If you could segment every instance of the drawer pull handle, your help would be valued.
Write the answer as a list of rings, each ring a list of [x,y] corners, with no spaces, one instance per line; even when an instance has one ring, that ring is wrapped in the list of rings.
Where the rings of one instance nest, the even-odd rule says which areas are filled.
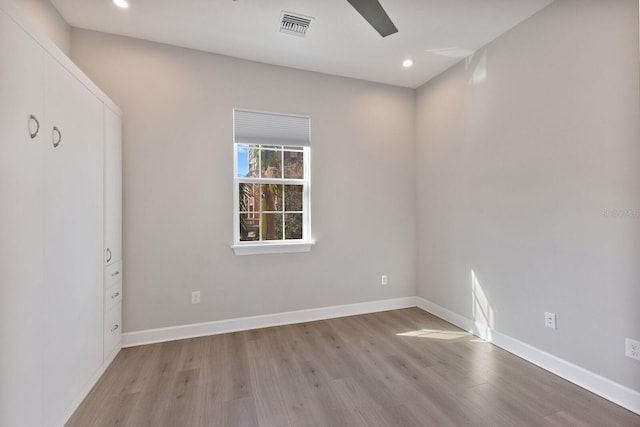
[[[114,277],[120,274],[120,273],[121,272],[117,271],[113,273],[112,272],[112,277]]]
[[[117,324],[113,327],[112,327],[110,331],[112,332],[116,331],[119,327],[119,325]]]
[[[52,133],[52,139],[53,147],[56,148],[58,147],[62,139],[62,135],[60,130],[56,127],[54,125]],[[57,133],[57,137],[56,139],[56,135]]]
[[[119,292],[115,292],[117,293],[113,294],[111,298],[114,299],[120,296],[120,293]]]
[[[106,250],[107,256],[106,261],[107,263],[111,261],[112,257],[112,253],[110,249],[108,247]]]
[[[34,115],[30,115],[29,120],[31,122],[35,123],[36,127],[37,128],[33,131],[30,130],[29,132],[31,140],[32,139],[34,139],[37,135],[39,131],[40,128],[40,124],[38,120]],[[28,128],[31,129],[31,127]]]

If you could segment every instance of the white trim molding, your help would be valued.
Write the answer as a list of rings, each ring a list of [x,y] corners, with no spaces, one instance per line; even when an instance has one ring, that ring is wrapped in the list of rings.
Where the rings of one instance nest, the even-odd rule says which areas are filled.
[[[405,308],[416,307],[416,297],[403,297],[399,298],[310,309],[247,317],[185,325],[124,333],[122,337],[122,348],[168,341],[263,328],[284,325],[357,315]]]
[[[486,340],[503,349],[532,363],[606,399],[635,413],[640,415],[640,392],[631,389],[541,350],[490,328],[486,325],[477,323],[470,319],[460,315],[421,297],[416,297],[417,307],[445,320],[481,338]]]
[[[235,251],[235,255],[248,255],[269,254],[292,253],[296,253],[309,252],[314,244],[314,242],[293,243],[278,241],[276,242],[264,242],[260,244],[238,244],[230,246]]]

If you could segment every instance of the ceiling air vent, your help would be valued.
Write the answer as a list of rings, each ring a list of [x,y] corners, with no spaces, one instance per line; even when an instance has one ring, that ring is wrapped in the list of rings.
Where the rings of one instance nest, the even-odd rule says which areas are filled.
[[[310,24],[312,18],[306,17],[285,12],[283,12],[280,28],[280,32],[293,35],[300,37],[305,37]]]

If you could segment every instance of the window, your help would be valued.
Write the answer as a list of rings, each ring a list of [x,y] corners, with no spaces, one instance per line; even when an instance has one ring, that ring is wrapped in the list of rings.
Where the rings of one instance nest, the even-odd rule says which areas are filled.
[[[310,118],[305,116],[281,114],[239,109],[234,109],[234,250],[237,255],[264,253],[293,252],[309,251],[312,243],[310,237]]]

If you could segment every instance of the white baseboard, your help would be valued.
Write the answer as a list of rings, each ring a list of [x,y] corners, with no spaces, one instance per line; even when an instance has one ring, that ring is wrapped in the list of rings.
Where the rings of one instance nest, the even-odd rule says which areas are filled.
[[[342,305],[256,316],[239,318],[178,326],[131,332],[122,334],[122,348],[161,342],[240,331],[305,322],[363,314],[412,307],[416,307],[416,297],[406,297],[393,299]]]
[[[501,333],[485,325],[476,322],[420,297],[416,297],[416,305],[423,310],[435,315],[479,337],[491,342],[495,345],[532,363],[600,396],[625,408],[640,415],[640,392],[634,390],[619,384],[592,372],[536,348],[530,345]]]

